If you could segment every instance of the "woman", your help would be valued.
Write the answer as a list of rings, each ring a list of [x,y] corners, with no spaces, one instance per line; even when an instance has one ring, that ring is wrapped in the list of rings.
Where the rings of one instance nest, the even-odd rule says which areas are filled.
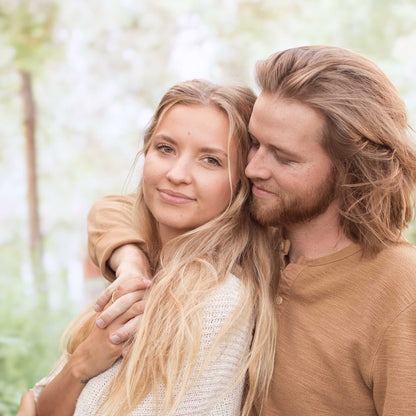
[[[249,183],[243,172],[250,145],[247,127],[255,97],[249,89],[240,87],[221,87],[205,81],[190,81],[176,85],[164,95],[144,137],[144,169],[138,193],[135,214],[146,243],[154,278],[148,297],[146,308],[128,353],[120,359],[122,349],[107,342],[108,333],[95,327],[95,314],[91,311],[78,319],[70,331],[66,358],[52,376],[38,385],[38,390],[43,388],[37,400],[38,416],[49,414],[164,415],[247,415],[254,406],[259,407],[267,390],[273,367],[274,351],[274,310],[271,295],[273,268],[266,259],[274,258],[266,230],[252,222],[248,213]]]

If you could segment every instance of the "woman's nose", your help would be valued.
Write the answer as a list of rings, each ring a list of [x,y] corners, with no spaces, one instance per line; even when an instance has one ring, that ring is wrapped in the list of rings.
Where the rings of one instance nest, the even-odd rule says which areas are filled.
[[[175,160],[170,168],[167,173],[167,177],[171,182],[176,184],[180,183],[184,183],[188,184],[192,181],[192,176],[191,172],[192,168],[191,162],[188,158],[180,157]]]

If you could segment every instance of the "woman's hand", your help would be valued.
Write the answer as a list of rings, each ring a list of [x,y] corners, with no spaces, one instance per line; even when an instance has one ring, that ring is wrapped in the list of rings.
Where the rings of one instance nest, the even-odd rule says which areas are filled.
[[[17,413],[16,416],[36,416],[36,404],[33,392],[34,391],[30,390],[29,391],[23,394],[21,400],[19,408]]]
[[[113,365],[114,362],[121,356],[123,345],[116,345],[110,342],[108,331],[113,329],[112,325],[105,329],[100,329],[95,326],[89,335],[75,350],[68,360],[73,376],[82,383],[86,382],[91,378],[101,373]]]
[[[72,353],[65,358],[65,364],[42,389],[37,402],[37,410],[39,416],[47,415],[54,416],[72,416],[75,410],[77,401],[87,381],[103,372],[112,366],[115,361],[122,356],[123,350],[126,346],[122,343],[116,345],[110,342],[109,336],[111,332],[118,329],[131,319],[131,312],[127,311],[116,319],[104,329],[98,328],[95,324],[96,314],[89,315],[85,324],[84,329],[88,335],[75,349]]]
[[[122,342],[116,344],[110,341],[110,334],[115,331],[119,330],[125,326],[127,322],[131,322],[133,317],[137,316],[137,312],[134,306],[111,321],[103,330],[94,325],[91,331],[85,340],[77,347],[68,360],[73,376],[81,382],[86,381],[95,376],[101,373],[113,365],[116,360],[121,357],[123,351],[129,344]],[[125,296],[138,297],[137,293],[130,293]],[[135,333],[138,328],[134,328],[132,332]]]
[[[67,356],[65,363],[57,373],[53,374],[53,378],[42,387],[37,403],[37,411],[39,416],[49,415],[50,416],[72,416],[75,411],[77,401],[88,380],[110,368],[117,359],[121,356],[123,345],[115,345],[110,342],[109,337],[109,332],[118,328],[124,322],[119,318],[105,329],[98,329],[92,320],[92,329],[86,339],[78,345],[73,353]],[[94,315],[89,318],[95,319]]]

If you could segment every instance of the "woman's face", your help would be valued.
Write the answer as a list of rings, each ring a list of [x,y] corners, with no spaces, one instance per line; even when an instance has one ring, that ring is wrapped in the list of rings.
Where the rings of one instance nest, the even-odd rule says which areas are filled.
[[[218,216],[227,206],[239,179],[237,164],[237,150],[233,139],[230,145],[230,166],[228,166],[228,144],[229,124],[227,116],[214,106],[190,105],[176,104],[164,116],[156,130],[145,158],[143,173],[143,190],[145,203],[159,224],[160,237],[163,244],[172,238],[197,227]],[[230,171],[234,190],[230,189],[229,172]]]

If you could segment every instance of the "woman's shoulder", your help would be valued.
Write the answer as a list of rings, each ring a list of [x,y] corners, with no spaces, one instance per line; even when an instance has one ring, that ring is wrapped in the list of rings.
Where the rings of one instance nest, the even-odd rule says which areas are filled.
[[[229,273],[227,277],[225,278],[224,285],[225,286],[229,289],[233,289],[232,288],[237,291],[242,291],[244,288],[243,284],[241,280],[236,273]]]
[[[224,329],[229,334],[233,334],[238,340],[233,342],[241,342],[245,343],[250,336],[253,325],[253,315],[254,305],[243,305],[244,287],[240,279],[235,274],[229,274],[224,281],[215,288],[207,298],[202,311],[202,344],[208,344],[214,341],[215,337]]]
[[[243,321],[251,321],[252,310],[248,307],[243,308],[244,286],[241,280],[234,274],[230,273],[225,279],[212,290],[204,303],[202,311],[203,320],[204,324],[209,326],[215,324],[219,327],[231,318],[237,319],[244,317]]]
[[[212,302],[222,304],[231,308],[234,308],[240,302],[244,292],[244,287],[241,281],[235,274],[229,273],[223,281],[215,287],[209,297],[209,302],[212,303]]]

